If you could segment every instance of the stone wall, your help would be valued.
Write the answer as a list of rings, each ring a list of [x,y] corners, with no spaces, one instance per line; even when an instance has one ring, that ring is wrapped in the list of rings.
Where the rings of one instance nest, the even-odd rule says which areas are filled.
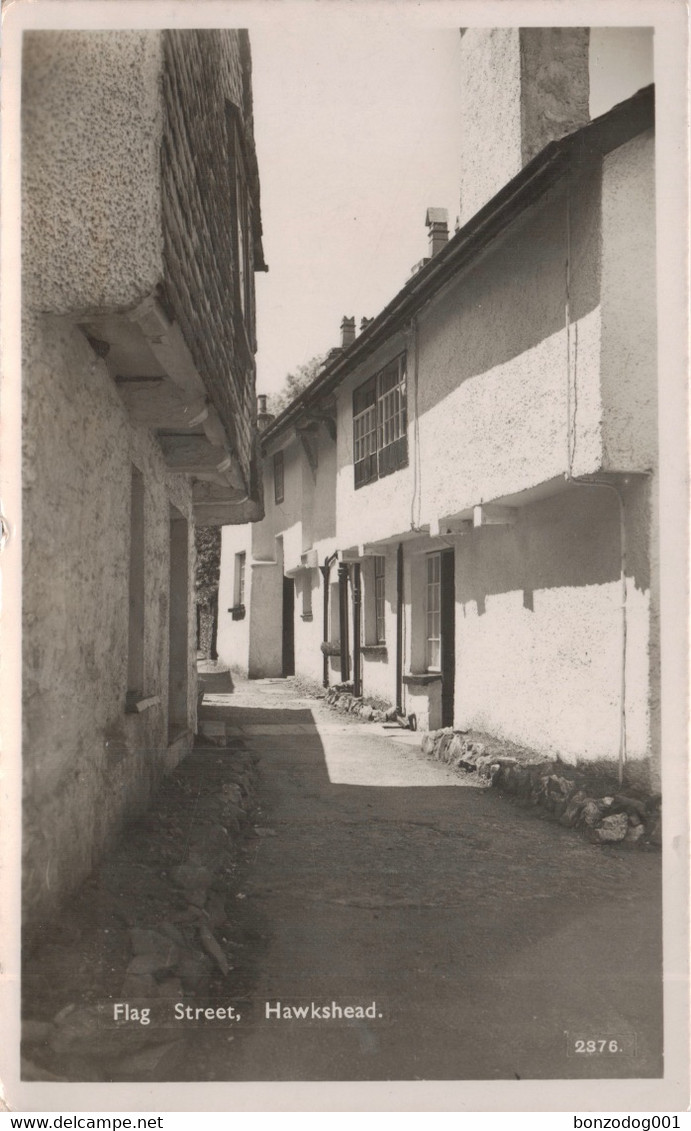
[[[613,490],[581,486],[521,510],[515,526],[481,529],[456,541],[456,725],[489,732],[568,762],[602,760],[616,762],[619,747],[622,640],[619,503]],[[645,567],[649,535],[645,519],[647,486],[630,486],[625,493],[629,550],[627,589],[626,696],[627,743],[629,756],[648,771],[651,755],[649,708],[649,581]]]
[[[35,310],[74,314],[133,305],[153,290],[161,276],[160,155],[161,119],[160,88],[161,46],[159,33],[152,31],[29,31],[25,33],[22,73],[23,277]]]
[[[589,34],[587,28],[515,28],[463,28],[461,83],[463,123],[460,209],[462,225],[550,142],[584,125],[589,119]]]
[[[163,97],[162,194],[166,296],[187,340],[196,366],[227,429],[251,493],[258,490],[254,441],[256,413],[253,316],[245,327],[239,304],[239,270],[237,257],[232,105],[238,109],[248,155],[248,178],[253,178],[253,148],[249,45],[246,33],[235,30],[181,30],[163,32]],[[258,183],[249,179],[258,209]],[[253,281],[253,263],[246,266]]]
[[[423,753],[437,760],[456,767],[462,772],[477,775],[482,781],[550,814],[565,827],[579,829],[595,845],[621,844],[627,847],[658,847],[661,843],[662,824],[660,795],[635,785],[618,786],[615,779],[606,779],[586,767],[580,770],[556,760],[545,759],[531,751],[506,749],[496,740],[483,741],[465,731],[444,728],[424,735],[421,746]]]
[[[126,813],[145,807],[155,784],[185,747],[169,748],[167,723],[170,503],[191,522],[190,492],[186,481],[169,473],[149,433],[131,428],[114,384],[82,334],[61,319],[34,316],[26,312],[23,339],[23,632],[24,896],[27,919],[42,917],[86,876]],[[144,484],[145,544],[144,693],[159,701],[141,714],[126,714],[131,464],[141,471]],[[195,726],[194,660],[189,651],[187,721],[190,732]],[[191,641],[195,630],[191,590],[187,615]],[[194,575],[194,544],[189,525],[189,574]]]

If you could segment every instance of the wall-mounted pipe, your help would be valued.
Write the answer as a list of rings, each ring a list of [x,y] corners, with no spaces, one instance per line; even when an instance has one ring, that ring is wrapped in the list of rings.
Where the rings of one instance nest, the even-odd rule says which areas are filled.
[[[566,481],[580,486],[606,489],[615,494],[618,502],[620,566],[621,628],[619,706],[618,783],[623,784],[627,756],[626,679],[628,626],[627,583],[626,577],[627,563],[626,511],[624,498],[618,487],[612,483],[594,478],[586,479],[572,474],[577,443],[576,418],[578,399],[578,341],[576,324],[572,359],[571,271],[572,251],[571,228],[571,178],[569,173],[566,180],[565,239],[565,304],[564,308],[566,349]]]
[[[340,640],[340,652],[341,682],[348,682],[350,675],[348,618],[348,587],[349,569],[346,563],[340,562],[338,569],[339,598]]]
[[[403,696],[403,612],[404,592],[403,545],[399,543],[397,549],[396,621],[396,709],[399,716],[403,714],[402,700]]]
[[[362,693],[361,664],[361,565],[356,562],[353,566],[353,576],[352,580],[353,592],[353,690],[354,696],[359,697]]]

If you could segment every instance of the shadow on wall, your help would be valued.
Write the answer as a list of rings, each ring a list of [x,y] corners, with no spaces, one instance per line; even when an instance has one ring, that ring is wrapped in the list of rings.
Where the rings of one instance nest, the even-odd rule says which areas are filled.
[[[466,380],[492,370],[525,353],[565,328],[565,264],[567,252],[567,207],[565,190],[556,188],[493,244],[489,252],[431,310],[425,319],[424,340],[427,361],[435,367],[435,381],[420,382],[419,411],[424,414]],[[576,323],[596,308],[600,300],[600,172],[577,178],[570,191],[570,318]]]
[[[459,604],[476,603],[479,616],[486,612],[486,596],[523,590],[523,608],[534,612],[534,591],[604,585],[617,581],[621,575],[619,505],[613,491],[580,486],[533,505],[520,512],[516,526],[480,528],[463,540],[457,551],[456,600]],[[650,585],[650,568],[648,551],[648,487],[646,483],[630,486],[624,493],[627,518],[627,576],[633,578],[637,589],[646,592]]]

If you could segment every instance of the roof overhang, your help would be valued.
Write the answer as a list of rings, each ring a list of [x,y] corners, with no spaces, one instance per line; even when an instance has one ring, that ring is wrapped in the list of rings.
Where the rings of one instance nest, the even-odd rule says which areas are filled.
[[[462,269],[478,257],[488,245],[568,172],[604,156],[654,125],[654,88],[652,84],[566,137],[550,143],[534,158],[461,228],[449,241],[401,290],[345,351],[341,352],[289,406],[266,428],[261,439],[262,451],[301,415],[317,406],[323,397],[331,393],[354,368],[381,347],[394,332],[398,331]]]

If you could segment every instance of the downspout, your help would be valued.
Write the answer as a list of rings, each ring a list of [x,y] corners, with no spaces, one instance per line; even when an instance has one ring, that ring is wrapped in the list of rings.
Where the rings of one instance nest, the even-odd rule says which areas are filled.
[[[567,362],[566,366],[567,386],[566,406],[567,410],[567,471],[564,476],[567,482],[593,488],[604,488],[615,494],[618,503],[621,610],[621,651],[619,697],[619,739],[617,776],[619,784],[623,783],[627,757],[626,672],[628,625],[627,590],[626,574],[627,564],[626,514],[624,498],[618,487],[611,483],[593,478],[587,479],[573,475],[573,466],[576,444],[575,420],[577,407],[577,350],[578,340],[576,334],[574,352],[573,379],[573,399],[571,373],[571,314],[570,297],[571,275],[571,209],[570,176],[566,178],[566,250],[565,273],[565,319]]]
[[[338,569],[339,597],[340,631],[340,652],[341,682],[347,682],[350,676],[349,655],[348,610],[348,582],[349,572],[347,563],[340,562]]]
[[[323,603],[323,641],[326,643],[329,637],[329,582],[331,565],[338,555],[335,551],[332,555],[326,557],[323,565],[319,567],[324,582]],[[323,659],[323,678],[322,683],[325,688],[329,686],[329,656],[324,652]]]
[[[403,555],[403,544],[399,543],[397,549],[396,626],[396,709],[399,716],[403,715],[402,695],[403,687],[403,612],[404,590]]]
[[[420,532],[421,492],[421,460],[418,398],[419,386],[419,346],[418,317],[414,314],[406,328],[406,344],[412,355],[413,364],[412,369],[412,398],[408,398],[408,406],[409,420],[412,424],[412,444],[413,492],[411,500],[410,529],[414,532]],[[410,410],[412,407],[412,419]]]
[[[359,697],[362,693],[361,666],[361,567],[359,562],[353,565],[353,691],[354,696]]]

